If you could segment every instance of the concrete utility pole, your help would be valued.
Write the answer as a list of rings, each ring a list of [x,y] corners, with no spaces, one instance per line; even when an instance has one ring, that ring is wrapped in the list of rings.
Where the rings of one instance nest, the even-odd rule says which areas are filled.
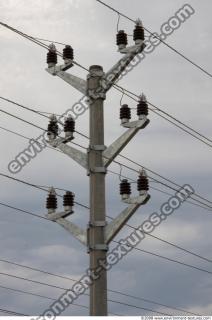
[[[106,225],[105,202],[105,176],[106,170],[104,166],[103,153],[105,148],[104,143],[104,114],[103,105],[104,97],[98,97],[93,100],[91,95],[90,111],[90,146],[88,152],[88,168],[90,176],[90,218],[89,239],[90,261],[90,269],[95,270],[98,266],[99,259],[106,260],[107,248],[105,243],[104,230]],[[90,315],[98,315],[102,316],[107,315],[107,277],[106,270],[101,270],[101,276],[95,281],[90,290]],[[88,93],[93,91],[97,92],[103,77],[103,69],[99,66],[91,66],[89,72],[90,70],[87,81]]]
[[[105,74],[102,67],[95,65],[90,67],[88,76],[86,81],[68,73],[65,71],[73,66],[73,50],[70,46],[66,46],[63,52],[64,64],[57,66],[57,55],[55,46],[51,44],[47,57],[48,68],[46,70],[51,74],[59,77],[88,97],[90,117],[90,139],[87,153],[84,153],[68,145],[73,138],[74,127],[73,120],[69,116],[64,123],[65,138],[58,137],[58,121],[56,117],[52,115],[48,130],[49,144],[54,147],[60,150],[79,164],[86,170],[90,180],[90,219],[87,230],[84,230],[65,218],[73,213],[73,194],[68,191],[64,197],[64,211],[56,213],[57,203],[54,187],[50,189],[47,204],[48,211],[47,218],[58,223],[69,232],[84,245],[87,246],[90,257],[90,270],[96,270],[99,266],[99,260],[106,260],[108,248],[109,244],[138,208],[149,200],[150,197],[147,192],[148,188],[148,181],[144,171],[142,171],[138,180],[138,187],[139,195],[135,197],[131,197],[130,184],[124,179],[121,184],[121,191],[122,201],[129,205],[111,222],[106,224],[105,183],[105,177],[107,172],[107,168],[115,158],[140,129],[144,129],[149,122],[147,118],[148,113],[146,99],[142,96],[137,110],[138,120],[134,121],[130,121],[130,110],[128,106],[124,105],[121,112],[121,118],[122,126],[127,129],[123,134],[108,147],[104,146],[104,113],[103,104],[106,97],[106,93],[112,86],[134,57],[144,49],[144,31],[140,20],[138,20],[134,31],[134,37],[135,45],[127,47],[127,36],[123,31],[119,31],[117,38],[117,43],[120,53],[124,54],[123,58],[116,64]],[[90,316],[105,316],[108,314],[107,307],[107,274],[105,268],[101,268],[100,278],[93,280],[93,284],[90,288]]]

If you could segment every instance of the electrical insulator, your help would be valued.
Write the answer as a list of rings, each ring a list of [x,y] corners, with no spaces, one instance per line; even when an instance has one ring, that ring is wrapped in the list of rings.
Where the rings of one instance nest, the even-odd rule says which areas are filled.
[[[66,45],[64,49],[63,50],[63,58],[65,62],[66,63],[70,63],[68,62],[73,61],[74,57],[74,53],[73,49],[70,45]]]
[[[128,43],[127,36],[127,34],[123,31],[125,30],[122,30],[118,31],[118,32],[116,36],[116,42],[120,50],[121,49],[122,49],[126,47]]]
[[[138,43],[139,44],[142,39],[143,42],[145,38],[144,35],[144,29],[142,24],[140,20],[138,20],[138,22],[136,24],[133,34],[133,38],[136,44]]]
[[[46,208],[47,208],[49,213],[51,213],[55,212],[55,211],[57,208],[57,201],[56,194],[53,188],[50,191],[46,200]]]
[[[125,104],[121,106],[120,111],[120,116],[121,122],[122,124],[127,123],[128,123],[131,118],[131,109],[127,106],[129,105]]]
[[[142,95],[138,103],[137,108],[137,114],[140,120],[141,118],[142,120],[143,116],[147,116],[148,114],[148,104],[146,100],[146,98],[142,93]]]
[[[56,138],[57,137],[59,128],[58,129],[57,119],[55,115],[52,115],[50,118],[50,120],[48,126],[48,130],[47,134],[49,138],[49,140],[52,140]]]
[[[47,61],[48,67],[52,67],[56,65],[57,63],[57,57],[56,48],[54,44],[52,44],[49,46],[49,50],[47,54]]]
[[[127,179],[123,179],[120,184],[120,195],[121,195],[123,199],[129,198],[129,197],[131,193],[131,186]]]
[[[137,181],[137,190],[138,190],[140,194],[144,194],[143,193],[148,191],[149,189],[149,182],[147,176],[146,177],[145,173],[141,172]]]
[[[72,209],[74,205],[74,194],[72,192],[68,191],[67,191],[65,195],[63,197],[63,203],[64,209],[65,211],[69,211],[69,213],[72,212]]]
[[[73,139],[73,134],[75,131],[75,123],[74,119],[70,116],[69,115],[67,119],[66,119],[64,123],[64,127],[65,137],[69,139]]]

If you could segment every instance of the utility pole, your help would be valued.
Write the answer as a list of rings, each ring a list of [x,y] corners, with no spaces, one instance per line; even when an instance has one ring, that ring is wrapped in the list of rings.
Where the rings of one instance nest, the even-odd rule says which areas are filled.
[[[138,19],[134,31],[134,45],[127,47],[127,34],[122,30],[118,32],[117,39],[118,51],[125,56],[105,74],[102,67],[97,65],[91,66],[86,81],[66,72],[74,63],[73,50],[71,46],[66,46],[63,52],[64,64],[57,66],[57,52],[55,46],[51,44],[47,57],[48,68],[45,70],[52,75],[57,76],[88,97],[90,118],[90,130],[89,146],[86,154],[68,144],[74,138],[73,134],[75,130],[75,122],[69,115],[63,123],[53,115],[48,126],[48,143],[53,147],[57,148],[79,164],[86,170],[90,181],[90,218],[87,231],[82,229],[66,218],[73,213],[74,197],[74,193],[68,192],[64,195],[64,211],[60,212],[56,212],[57,206],[56,194],[54,188],[50,188],[47,200],[47,207],[48,211],[47,218],[59,224],[68,231],[86,247],[90,256],[90,270],[96,270],[99,266],[99,259],[106,261],[108,248],[109,244],[138,208],[146,203],[150,197],[148,193],[148,180],[144,171],[140,173],[137,184],[138,196],[131,197],[131,190],[130,183],[126,180],[122,180],[120,187],[121,200],[128,205],[112,222],[108,223],[106,221],[105,184],[105,177],[107,172],[107,168],[120,152],[126,146],[139,130],[143,129],[148,125],[149,121],[147,118],[148,110],[148,106],[144,95],[142,95],[137,107],[137,113],[138,119],[134,121],[130,121],[131,117],[131,109],[126,105],[122,106],[120,112],[121,125],[127,129],[123,134],[108,147],[104,146],[104,106],[103,106],[107,91],[111,88],[128,65],[137,54],[141,53],[144,48],[144,30],[141,21]],[[100,275],[97,279],[92,279],[93,283],[90,288],[90,316],[105,316],[108,314],[107,307],[107,271],[102,267]],[[58,133],[58,123],[64,126],[65,137],[60,137]]]
[[[107,245],[105,244],[104,229],[106,225],[105,202],[105,177],[106,171],[103,158],[103,152],[105,148],[104,143],[104,113],[103,106],[104,96],[98,95],[93,99],[92,94],[89,96],[91,92],[97,92],[103,77],[103,69],[99,66],[91,66],[87,81],[88,95],[90,99],[90,103],[89,107],[90,111],[90,144],[88,152],[88,167],[90,178],[90,207],[89,240],[90,262],[90,269],[95,270],[98,266],[99,259],[106,260],[107,249]],[[90,289],[90,315],[98,315],[102,316],[107,315],[107,277],[106,270],[102,269],[100,278],[96,279]]]

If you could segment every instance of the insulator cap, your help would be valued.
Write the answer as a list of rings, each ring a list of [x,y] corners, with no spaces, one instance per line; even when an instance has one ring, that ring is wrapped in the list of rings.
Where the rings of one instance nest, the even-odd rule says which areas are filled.
[[[73,60],[74,58],[74,53],[73,49],[70,45],[66,45],[64,49],[63,50],[63,58],[64,60],[67,59]]]
[[[116,36],[116,43],[119,47],[119,45],[124,45],[126,46],[128,44],[127,35],[124,31],[125,30],[122,30],[118,31],[118,32]]]
[[[141,174],[140,175],[137,181],[137,190],[140,191],[148,191],[149,189],[149,182],[147,177]]]
[[[126,194],[129,195],[131,194],[131,186],[127,179],[123,179],[120,184],[120,195]]]
[[[74,194],[71,192],[67,191],[65,195],[63,197],[63,204],[64,208],[65,206],[69,206],[73,207],[74,205]]]
[[[47,64],[57,64],[57,55],[56,51],[50,49],[47,54]]]
[[[64,132],[73,132],[71,133],[75,132],[75,122],[73,118],[67,118],[64,123]]]
[[[137,114],[138,116],[143,115],[147,116],[149,112],[148,111],[148,105],[147,101],[141,99],[138,103],[137,106]]]
[[[143,40],[143,42],[145,38],[144,35],[144,29],[142,25],[138,24],[135,26],[135,28],[133,34],[133,39],[134,41],[139,40]]]
[[[125,104],[121,106],[120,111],[120,119],[131,119],[131,109],[127,106],[129,105]]]
[[[55,194],[49,194],[46,200],[46,208],[49,209],[57,209],[57,199]]]
[[[57,136],[58,134],[59,127],[58,126],[57,121],[51,119],[48,125],[48,133],[51,133]]]

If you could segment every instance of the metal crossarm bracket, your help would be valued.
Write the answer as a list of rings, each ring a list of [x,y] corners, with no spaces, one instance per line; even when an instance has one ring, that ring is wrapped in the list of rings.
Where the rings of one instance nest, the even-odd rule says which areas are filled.
[[[46,71],[52,75],[55,75],[59,77],[76,89],[82,93],[82,94],[86,95],[87,89],[87,85],[85,80],[78,77],[74,75],[72,75],[64,71],[67,66],[63,65],[61,66],[57,66],[51,67],[46,69]]]
[[[87,155],[79,150],[67,145],[62,141],[65,139],[61,138],[57,138],[57,139],[50,141],[47,142],[51,145],[51,146],[56,147],[79,164],[86,169],[88,168],[87,163]]]
[[[150,197],[147,193],[146,195],[140,197],[143,198],[141,199],[143,200],[136,203],[133,203],[130,205],[125,209],[111,222],[106,226],[105,231],[105,241],[108,245],[116,235],[122,228],[127,222],[135,212],[140,206],[148,201]]]
[[[145,117],[144,119],[136,121],[133,122],[133,127],[129,129],[116,140],[103,152],[104,162],[104,164],[107,168],[110,164],[115,158],[123,149],[136,134],[140,129],[148,123],[149,123],[149,120]]]

